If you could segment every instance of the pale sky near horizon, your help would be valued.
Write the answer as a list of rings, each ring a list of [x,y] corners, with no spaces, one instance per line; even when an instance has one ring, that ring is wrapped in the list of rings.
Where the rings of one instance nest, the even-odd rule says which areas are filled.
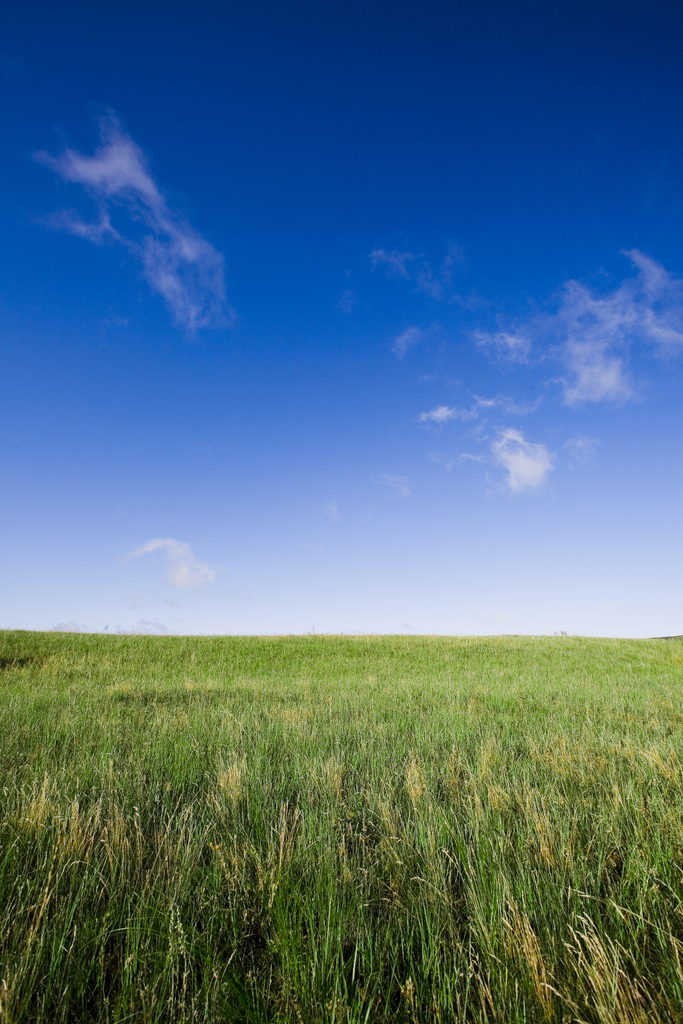
[[[11,3],[2,13],[2,328],[0,628],[176,633],[346,633],[667,635],[683,633],[680,392],[683,379],[683,7],[665,2],[377,2],[129,3]]]

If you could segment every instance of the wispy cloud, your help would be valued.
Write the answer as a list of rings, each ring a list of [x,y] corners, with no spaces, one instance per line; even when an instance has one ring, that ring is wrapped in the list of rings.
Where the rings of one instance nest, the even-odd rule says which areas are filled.
[[[337,306],[346,313],[350,313],[356,305],[356,293],[351,289],[347,289],[343,292]]]
[[[160,635],[168,634],[170,631],[166,624],[157,620],[153,620],[142,618],[136,624],[128,628],[120,626],[115,630],[120,634]]]
[[[554,463],[554,455],[542,444],[527,442],[521,432],[511,427],[500,432],[498,438],[490,445],[495,461],[508,472],[507,484],[513,493],[536,489],[543,484]]]
[[[483,348],[505,361],[515,363],[527,363],[532,345],[531,339],[523,334],[506,331],[491,332],[475,331],[473,337],[478,347]]]
[[[382,249],[376,249],[368,256],[374,269],[380,264],[386,265],[393,276],[401,276],[409,280],[411,276],[408,266],[415,258],[413,254],[409,252],[402,253],[395,251],[387,252]]]
[[[124,561],[161,551],[165,552],[168,565],[166,578],[168,583],[181,589],[196,590],[212,582],[215,578],[216,570],[205,563],[200,563],[193,553],[189,545],[173,538],[154,538],[135,550],[126,555]]]
[[[555,314],[532,318],[521,330],[474,333],[476,344],[498,352],[505,352],[512,361],[528,362],[533,349],[541,347],[540,357],[557,356],[564,362],[567,373],[562,379],[565,401],[569,406],[606,400],[622,401],[633,396],[634,388],[629,376],[625,360],[629,345],[635,342],[644,342],[655,346],[659,352],[680,351],[683,346],[683,281],[672,276],[659,264],[638,250],[626,251],[636,269],[636,274],[611,291],[600,293],[575,280],[568,281],[562,291]]]
[[[403,359],[409,349],[420,343],[426,335],[426,331],[418,327],[411,327],[395,338],[391,346],[391,350],[399,359]]]
[[[323,511],[327,518],[332,522],[337,522],[341,520],[341,516],[338,508],[337,499],[328,499],[323,506]]]
[[[595,447],[601,443],[598,439],[585,436],[584,434],[578,433],[564,443],[563,447],[568,453],[571,466],[580,465],[589,462],[592,457]]]
[[[74,210],[58,210],[48,220],[51,226],[64,230],[95,243],[116,242],[126,245],[142,265],[143,274],[152,290],[162,296],[178,324],[192,332],[198,328],[225,326],[234,316],[226,302],[222,255],[179,214],[170,207],[151,174],[147,161],[141,149],[122,128],[117,118],[110,114],[100,120],[100,145],[91,157],[67,148],[57,157],[41,151],[34,158],[49,167],[66,181],[81,185],[97,205],[97,219],[87,222]],[[129,236],[140,224],[146,232],[142,238]]]
[[[468,418],[473,418],[493,409],[500,409],[511,415],[526,416],[536,411],[543,400],[543,394],[532,402],[518,402],[509,396],[499,395],[489,398],[473,395],[474,402],[469,412]]]
[[[491,398],[485,398],[474,395],[474,401],[471,407],[467,409],[442,405],[428,412],[421,413],[418,418],[418,422],[432,422],[438,425],[442,425],[451,420],[457,420],[466,421],[478,418],[482,413],[495,408],[503,408],[508,414],[526,415],[536,410],[541,401],[541,397],[532,403],[522,404],[517,403],[507,396],[498,396]]]
[[[400,496],[407,498],[411,492],[411,484],[406,476],[391,475],[386,473],[380,476],[379,483],[396,490]]]
[[[490,613],[483,613],[479,615],[479,621],[483,623],[495,623],[500,624],[507,623],[511,623],[515,620],[505,613],[497,610]]]
[[[416,291],[420,291],[435,300],[451,299],[459,301],[461,297],[452,294],[453,279],[464,263],[464,254],[458,246],[452,244],[447,247],[446,254],[440,266],[434,268],[430,262],[410,252],[388,251],[381,249],[374,249],[369,256],[373,269],[380,265],[385,265],[390,276],[401,277],[414,283]]]
[[[435,451],[427,451],[426,454],[429,459],[436,463],[444,466],[447,472],[451,471],[456,464],[467,461],[471,461],[479,463],[485,461],[485,457],[468,453],[446,453]]]
[[[453,278],[464,263],[464,253],[458,246],[449,245],[445,256],[439,268],[435,270],[426,260],[422,262],[416,272],[416,285],[418,290],[422,291],[432,299],[439,300],[446,298],[460,298],[451,294],[451,287],[453,283]]]

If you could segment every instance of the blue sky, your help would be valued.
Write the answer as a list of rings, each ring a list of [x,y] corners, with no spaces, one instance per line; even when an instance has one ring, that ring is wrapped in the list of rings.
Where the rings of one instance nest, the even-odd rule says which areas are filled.
[[[682,633],[680,399],[683,376],[683,8],[673,3],[386,2],[81,3],[5,5],[1,33],[2,401],[0,405],[0,627],[191,633],[570,633],[643,636]]]

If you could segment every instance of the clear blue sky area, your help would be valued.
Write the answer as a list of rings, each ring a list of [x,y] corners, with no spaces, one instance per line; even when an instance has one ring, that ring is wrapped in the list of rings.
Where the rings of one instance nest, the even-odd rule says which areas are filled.
[[[2,226],[0,460],[0,627],[185,633],[569,633],[643,637],[683,633],[681,397],[683,371],[683,5],[672,2],[296,2],[158,3],[154,0],[44,3],[9,0],[0,25],[2,92],[0,215]]]

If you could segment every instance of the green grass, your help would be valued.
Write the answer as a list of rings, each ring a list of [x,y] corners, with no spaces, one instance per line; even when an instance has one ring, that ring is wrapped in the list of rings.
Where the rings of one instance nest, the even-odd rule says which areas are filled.
[[[683,645],[678,641],[633,641],[562,638],[413,638],[409,637],[159,638],[3,632],[0,643],[0,1022],[324,1022],[541,1021],[629,1024],[683,1020]]]

